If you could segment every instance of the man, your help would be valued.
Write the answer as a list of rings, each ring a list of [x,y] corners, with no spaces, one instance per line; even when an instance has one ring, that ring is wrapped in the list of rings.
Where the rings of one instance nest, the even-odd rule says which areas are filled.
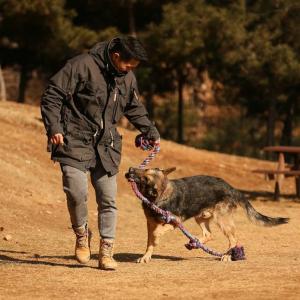
[[[147,54],[139,40],[133,37],[117,37],[108,42],[102,42],[97,44],[87,53],[79,55],[68,61],[64,67],[50,79],[49,84],[42,97],[41,104],[41,111],[51,150],[51,159],[60,163],[62,172],[63,188],[67,198],[67,204],[73,229],[76,236],[75,255],[77,260],[81,263],[87,263],[90,258],[90,233],[88,229],[88,222],[87,199],[88,187],[87,172],[91,174],[91,181],[95,190],[98,207],[98,226],[100,235],[99,268],[109,270],[116,270],[117,264],[113,258],[113,249],[115,236],[117,208],[115,202],[117,189],[116,178],[121,157],[121,145],[122,139],[116,128],[118,121],[124,114],[134,126],[142,133],[144,138],[151,142],[159,139],[159,133],[155,127],[150,121],[144,107],[139,101],[139,96],[136,79],[132,71],[142,62],[147,60]]]

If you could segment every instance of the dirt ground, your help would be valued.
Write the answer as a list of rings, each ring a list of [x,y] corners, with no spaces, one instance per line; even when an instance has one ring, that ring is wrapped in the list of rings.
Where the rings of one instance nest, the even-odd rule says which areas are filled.
[[[7,102],[0,104],[0,281],[0,299],[143,299],[147,298],[158,299],[234,299],[300,299],[300,203],[294,199],[295,189],[293,179],[285,179],[282,199],[278,202],[272,201],[273,181],[265,181],[262,175],[250,173],[252,169],[275,165],[270,162],[193,149],[167,141],[162,141],[162,150],[150,166],[168,167],[176,166],[178,170],[169,177],[174,178],[198,174],[205,174],[222,177],[235,187],[244,191],[250,198],[254,207],[265,215],[291,217],[289,224],[271,228],[258,227],[250,223],[240,208],[236,214],[237,232],[241,243],[245,248],[247,260],[236,262],[221,262],[200,250],[187,251],[184,245],[186,238],[177,230],[166,234],[155,251],[152,261],[148,264],[136,264],[136,259],[143,254],[146,244],[146,224],[139,200],[134,195],[124,177],[125,172],[129,166],[137,166],[147,154],[132,146],[136,133],[120,129],[124,136],[122,163],[118,180],[119,188],[117,200],[119,211],[115,256],[119,264],[118,270],[113,272],[97,270],[97,255],[99,239],[97,232],[97,212],[92,188],[90,188],[89,211],[90,225],[94,235],[92,242],[92,260],[86,265],[79,265],[74,259],[74,238],[67,213],[65,197],[61,188],[61,179],[59,166],[51,162],[46,151],[46,141],[38,107]],[[207,245],[219,251],[224,251],[227,247],[227,241],[217,228],[213,225],[214,240]],[[200,229],[193,220],[186,221],[186,226],[194,235],[200,235]]]

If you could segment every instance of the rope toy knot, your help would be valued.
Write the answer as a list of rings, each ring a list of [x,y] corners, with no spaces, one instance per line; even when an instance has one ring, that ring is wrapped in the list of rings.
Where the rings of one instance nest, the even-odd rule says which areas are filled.
[[[185,247],[189,250],[197,249],[198,247],[198,240],[196,239],[190,239],[189,243],[185,244]]]
[[[232,261],[245,260],[246,258],[244,248],[243,246],[236,246],[232,248],[227,252],[227,254],[231,255],[231,259]]]

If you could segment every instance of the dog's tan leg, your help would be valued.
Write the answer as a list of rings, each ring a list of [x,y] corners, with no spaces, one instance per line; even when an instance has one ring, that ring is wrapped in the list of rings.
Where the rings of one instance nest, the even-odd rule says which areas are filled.
[[[162,224],[157,222],[152,218],[147,216],[148,241],[147,244],[147,248],[145,253],[142,257],[137,260],[138,263],[148,263],[151,259],[153,253],[154,247],[158,245],[159,241],[159,238],[165,233],[170,230],[175,228],[171,225],[167,224]]]
[[[196,217],[195,220],[201,228],[202,230],[202,236],[199,240],[200,242],[204,244],[209,241],[212,240],[212,236],[209,224],[210,222],[210,218],[208,218]]]
[[[235,226],[234,221],[232,216],[232,212],[231,208],[227,208],[223,206],[224,207],[220,207],[220,209],[216,209],[214,213],[214,218],[217,224],[227,238],[229,242],[229,250],[237,245],[238,241],[235,231]],[[230,255],[224,255],[221,260],[224,261],[230,261],[231,259]]]

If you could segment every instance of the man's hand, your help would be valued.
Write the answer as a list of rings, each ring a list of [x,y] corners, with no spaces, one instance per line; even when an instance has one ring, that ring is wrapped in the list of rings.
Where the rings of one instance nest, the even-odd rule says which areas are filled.
[[[147,151],[153,150],[154,146],[159,142],[159,138],[158,140],[149,140],[142,134],[140,134],[136,136],[135,141],[135,146],[141,148],[143,150],[149,150]]]
[[[64,144],[64,139],[62,134],[60,133],[58,133],[54,135],[50,138],[51,143],[54,144],[58,145],[59,144]]]
[[[149,142],[154,144],[156,142],[160,140],[160,135],[156,127],[154,126],[152,126],[152,128],[151,126],[145,134],[145,137]]]

